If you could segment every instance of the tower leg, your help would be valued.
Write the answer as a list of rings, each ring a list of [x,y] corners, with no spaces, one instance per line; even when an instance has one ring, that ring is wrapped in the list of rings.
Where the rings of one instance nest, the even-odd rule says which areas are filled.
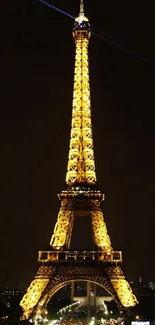
[[[121,269],[120,266],[112,266],[107,269],[107,273],[109,277],[111,283],[121,303],[124,307],[130,307],[136,305],[138,302],[135,295],[133,294],[132,290]]]
[[[50,278],[53,274],[55,270],[54,268],[45,266],[41,266],[38,271],[34,279],[31,283],[28,289],[26,294],[23,297],[20,303],[20,305],[23,309],[23,320],[26,319],[30,318],[30,317],[42,294],[48,285]]]
[[[101,210],[98,206],[100,205],[99,201],[96,200],[94,203],[94,201],[90,204],[94,207],[95,204],[97,206],[96,209],[92,209],[90,212],[92,224],[93,233],[94,241],[97,247],[101,250],[107,251],[111,251],[112,250],[110,238],[108,234],[102,211]]]
[[[58,250],[56,249],[61,249],[61,250],[65,247],[68,249],[70,245],[70,243],[72,231],[74,219],[74,214],[72,213],[71,206],[71,200],[62,200],[61,205],[60,211],[59,211],[56,224],[55,225],[54,232],[51,239],[50,243],[50,247],[51,245],[53,249]]]

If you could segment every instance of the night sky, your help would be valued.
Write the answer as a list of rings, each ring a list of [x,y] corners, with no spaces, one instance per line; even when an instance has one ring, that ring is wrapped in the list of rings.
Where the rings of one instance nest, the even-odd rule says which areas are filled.
[[[36,1],[15,0],[1,4],[1,26],[0,91],[1,116],[0,129],[0,213],[1,217],[0,230],[0,284],[30,283],[37,269],[37,251],[48,247],[59,209],[59,202],[57,195],[64,187],[64,183],[67,163],[71,120],[74,61],[74,42],[72,36],[73,20]],[[108,44],[99,38],[92,36],[89,49],[90,57],[90,65],[93,130],[97,176],[99,188],[107,196],[103,207],[105,219],[114,250],[123,250],[123,268],[128,279],[136,279],[139,275],[146,279],[155,280],[155,256],[154,252],[155,224],[155,124],[154,119],[155,95],[155,66],[140,60]],[[155,62],[154,27],[154,15],[153,2],[148,5],[139,1],[107,1],[99,0],[93,1],[85,0],[85,11],[90,20],[93,31],[108,39],[112,40]],[[49,2],[75,16],[79,11],[79,0],[50,0]],[[77,235],[78,242],[81,235]]]

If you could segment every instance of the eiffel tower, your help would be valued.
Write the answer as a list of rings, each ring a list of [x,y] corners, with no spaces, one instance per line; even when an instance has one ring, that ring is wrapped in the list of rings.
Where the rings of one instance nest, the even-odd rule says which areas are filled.
[[[137,300],[130,287],[121,269],[122,256],[122,252],[113,250],[104,219],[100,204],[104,199],[104,195],[98,190],[95,167],[92,132],[91,115],[88,54],[88,45],[91,34],[89,21],[84,12],[84,7],[83,0],[81,0],[79,16],[75,20],[73,31],[73,35],[76,49],[75,58],[74,88],[73,95],[72,118],[68,165],[66,177],[66,189],[61,192],[58,196],[61,204],[54,230],[50,243],[50,251],[40,251],[38,256],[39,268],[26,293],[19,304],[23,310],[23,319],[28,319],[32,318],[36,315],[43,315],[46,311],[47,304],[53,295],[64,286],[75,281],[86,281],[95,283],[105,288],[112,296],[118,305],[122,310],[137,304]],[[70,244],[72,233],[74,218],[79,216],[86,217],[90,217],[92,228],[93,241],[96,247],[94,251],[74,251],[70,250]]]

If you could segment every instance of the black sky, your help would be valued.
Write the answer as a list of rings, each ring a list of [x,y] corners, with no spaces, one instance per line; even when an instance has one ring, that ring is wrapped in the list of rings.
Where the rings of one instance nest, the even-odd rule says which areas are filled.
[[[37,269],[37,250],[47,248],[53,229],[59,208],[57,193],[63,189],[67,162],[72,102],[74,58],[74,43],[71,35],[73,20],[35,1],[13,1],[1,4],[1,35],[0,82],[1,96],[0,149],[1,153],[0,166],[0,195],[1,199],[0,210],[1,217],[0,238],[0,254],[1,258],[0,277],[0,284],[29,283]],[[123,268],[128,278],[133,279],[140,275],[146,279],[155,279],[154,237],[155,229],[155,208],[154,204],[155,196],[155,136],[154,115],[155,99],[154,95],[155,75],[155,66],[141,61],[93,36],[89,46],[93,128],[97,176],[100,189],[107,195],[104,205],[104,213],[108,229],[114,248],[123,250],[124,261]],[[85,10],[90,20],[93,31],[126,47],[155,62],[154,27],[154,17],[153,2],[148,5],[139,1],[85,1]],[[79,0],[51,0],[51,3],[75,16],[79,11]]]

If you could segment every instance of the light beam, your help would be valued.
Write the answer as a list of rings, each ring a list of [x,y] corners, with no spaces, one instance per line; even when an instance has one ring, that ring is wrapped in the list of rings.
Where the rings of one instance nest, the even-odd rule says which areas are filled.
[[[51,8],[52,8],[61,13],[73,19],[75,19],[75,17],[60,9],[42,0],[37,0],[40,2]]]
[[[135,57],[140,60],[152,65],[153,66],[155,66],[155,62],[151,61],[148,59],[144,57],[139,55],[131,50],[126,48],[119,44],[111,40],[109,40],[105,38],[100,35],[93,32],[92,33],[93,35],[101,39],[102,40],[103,40],[109,44],[118,48],[131,55]]]
[[[121,45],[111,40],[109,40],[100,35],[93,32],[92,31],[92,35],[93,35],[104,41],[113,46],[124,51],[125,52],[131,55],[140,60],[153,66],[155,66],[155,62],[152,61],[136,53],[129,49],[128,49]],[[57,11],[73,19],[75,19],[75,17],[64,11],[50,4],[43,0],[38,0],[39,2],[44,4],[49,7],[56,10]]]

